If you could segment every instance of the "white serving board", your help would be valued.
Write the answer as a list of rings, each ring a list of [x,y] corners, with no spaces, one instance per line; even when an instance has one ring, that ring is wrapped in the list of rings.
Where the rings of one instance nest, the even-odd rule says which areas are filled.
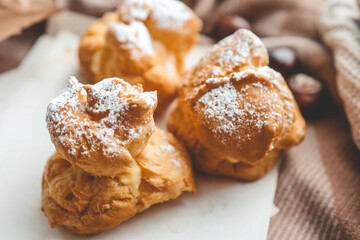
[[[94,236],[78,236],[71,233],[63,227],[49,229],[47,219],[41,210],[41,183],[42,171],[49,156],[55,151],[46,129],[45,118],[46,108],[49,101],[56,96],[66,84],[68,75],[77,75],[78,68],[77,55],[78,36],[72,33],[62,31],[54,37],[42,36],[18,68],[9,72],[0,75],[0,162],[0,239],[135,239],[139,240],[146,239],[257,239],[262,240],[266,239],[276,186],[278,173],[277,167],[260,180],[252,183],[244,183],[230,179],[208,177],[200,174],[196,174],[197,195],[186,193],[175,200],[154,206],[142,213],[114,228]],[[202,44],[193,50],[189,59],[194,63],[202,55],[207,47]],[[163,129],[166,122],[165,116],[157,120]]]

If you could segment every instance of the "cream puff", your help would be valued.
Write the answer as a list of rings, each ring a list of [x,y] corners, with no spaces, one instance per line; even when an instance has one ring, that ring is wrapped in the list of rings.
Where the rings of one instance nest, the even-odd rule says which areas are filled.
[[[168,122],[168,128],[188,149],[192,157],[194,165],[197,169],[207,174],[225,176],[251,181],[260,178],[270,170],[283,150],[288,149],[297,144],[305,137],[305,123],[292,94],[283,78],[279,73],[268,67],[268,56],[266,48],[259,38],[250,31],[241,29],[218,43],[202,58],[192,71],[179,86],[176,104]]]

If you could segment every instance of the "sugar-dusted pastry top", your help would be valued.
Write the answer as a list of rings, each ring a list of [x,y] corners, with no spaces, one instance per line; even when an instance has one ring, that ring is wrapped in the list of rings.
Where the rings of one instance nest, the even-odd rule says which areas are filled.
[[[141,21],[145,21],[150,18],[153,21],[157,28],[169,31],[180,31],[193,17],[193,12],[186,5],[179,1],[167,0],[125,0],[121,6],[119,7],[117,11],[122,20],[125,21],[130,22],[134,20]]]
[[[182,83],[179,89],[181,93],[189,91],[192,92],[190,88],[198,86],[207,82],[216,81],[216,78],[220,78],[220,82],[222,77],[228,77],[232,74],[242,74],[242,70],[247,69],[259,70],[256,68],[267,66],[269,62],[267,50],[261,40],[256,35],[245,29],[241,29],[232,35],[225,38],[215,45],[202,57],[198,63]]]
[[[106,79],[94,85],[84,85],[80,83],[73,77],[69,81],[68,87],[62,91],[60,95],[50,102],[48,106],[46,121],[51,138],[58,152],[73,164],[78,166],[91,174],[111,176],[118,174],[133,165],[133,157],[138,156],[145,147],[150,136],[154,131],[154,126],[153,113],[156,107],[157,101],[156,92],[143,92],[141,85],[133,86],[122,80],[117,78]]]
[[[112,33],[116,38],[118,42],[123,44],[125,48],[134,50],[134,54],[130,56],[133,58],[141,58],[141,56],[154,56],[154,50],[152,46],[151,38],[148,30],[142,22],[134,21],[127,24],[119,22],[114,22],[110,23],[108,31]]]
[[[224,39],[214,46],[198,63],[193,73],[197,78],[193,80],[201,81],[205,81],[213,77],[222,77],[234,72],[241,72],[241,68],[256,68],[269,65],[267,50],[261,40],[254,34],[247,30],[241,29],[243,30],[238,31],[232,35]]]
[[[278,152],[282,149],[286,149],[301,141],[305,133],[305,124],[293,96],[281,75],[272,69],[268,67],[268,57],[266,48],[259,38],[248,30],[240,30],[218,43],[202,58],[194,69],[184,80],[180,85],[177,105],[169,120],[169,130],[185,143],[195,157],[195,165],[200,169],[211,174],[225,175],[248,179],[258,178],[259,174],[248,176],[235,172],[230,167],[225,171],[219,172],[219,166],[223,166],[223,162],[228,162],[234,165],[244,163],[254,167],[259,163],[263,163],[268,159],[274,162],[274,152]],[[183,114],[183,119],[177,119]],[[202,159],[206,154],[207,160]]]
[[[128,24],[135,21],[143,22],[148,29],[152,39],[160,42],[171,52],[177,53],[175,55],[183,56],[192,46],[196,42],[201,26],[201,22],[192,10],[183,3],[177,0],[125,0],[118,6],[117,13],[120,21]]]
[[[119,6],[116,12],[109,13],[90,26],[82,38],[79,49],[80,66],[88,81],[94,83],[102,79],[110,77],[120,77],[132,84],[141,83],[146,91],[158,90],[159,106],[160,112],[174,97],[176,86],[185,72],[184,64],[185,56],[197,40],[201,26],[201,22],[191,9],[181,2],[176,0],[125,0]]]
[[[193,115],[197,120],[195,123],[203,144],[209,147],[221,147],[222,152],[233,158],[237,158],[250,163],[258,160],[265,156],[268,151],[273,149],[275,144],[287,133],[294,121],[294,112],[297,106],[293,104],[292,96],[287,88],[285,82],[281,82],[282,79],[279,74],[267,67],[262,67],[256,71],[249,69],[238,73],[234,73],[220,79],[210,79],[203,85],[198,87],[197,93],[191,101]]]
[[[44,173],[42,183],[42,208],[50,223],[51,228],[60,225],[64,225],[72,231],[79,234],[86,234],[97,233],[113,227],[130,218],[139,212],[143,211],[152,205],[176,198],[183,192],[196,192],[190,160],[183,146],[171,134],[155,127],[155,131],[151,136],[147,145],[142,153],[136,157],[137,168],[130,173],[113,177],[101,177],[93,176],[75,165],[71,164],[59,154],[55,153],[48,161]]]

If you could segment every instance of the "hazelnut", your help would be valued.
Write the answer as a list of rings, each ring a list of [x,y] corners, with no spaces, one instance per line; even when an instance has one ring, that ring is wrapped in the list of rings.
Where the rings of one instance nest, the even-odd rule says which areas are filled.
[[[216,37],[220,40],[232,34],[237,30],[242,28],[243,29],[247,29],[251,31],[252,31],[252,26],[249,21],[248,22],[245,18],[235,15],[230,15],[219,19],[216,25]]]
[[[323,97],[323,92],[324,88],[322,82],[308,75],[301,73],[291,75],[287,80],[286,80],[288,84],[289,88],[292,92],[299,106],[303,113],[309,113],[316,109],[321,101]]]
[[[269,66],[279,72],[285,77],[290,75],[294,73],[298,70],[299,65],[299,61],[296,53],[293,49],[286,47],[278,47],[270,50],[269,51],[269,62],[270,60]]]

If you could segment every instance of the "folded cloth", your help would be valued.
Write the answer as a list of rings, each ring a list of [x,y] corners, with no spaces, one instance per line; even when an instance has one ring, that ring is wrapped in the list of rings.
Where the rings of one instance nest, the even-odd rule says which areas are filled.
[[[50,9],[54,8],[54,2],[51,0],[0,0],[0,6],[15,13],[21,14],[41,12]]]
[[[13,35],[20,34],[22,30],[27,28],[45,19],[49,16],[57,11],[58,9],[54,1],[52,0],[0,0],[0,42],[8,38]]]
[[[356,0],[331,0],[326,3],[320,18],[319,23],[320,31],[323,38],[326,43],[332,49],[334,57],[335,65],[337,72],[337,85],[340,96],[344,102],[344,106],[348,119],[350,123],[355,144],[360,150],[360,77],[359,73],[360,69],[360,30],[359,23],[360,17],[359,8],[355,1]]]
[[[329,104],[327,111],[318,117],[311,119],[307,119],[307,136],[301,145],[286,152],[285,158],[281,165],[275,199],[275,204],[281,211],[271,219],[268,235],[268,239],[274,240],[283,239],[360,239],[360,193],[359,189],[360,183],[360,153],[353,143],[345,118]]]

